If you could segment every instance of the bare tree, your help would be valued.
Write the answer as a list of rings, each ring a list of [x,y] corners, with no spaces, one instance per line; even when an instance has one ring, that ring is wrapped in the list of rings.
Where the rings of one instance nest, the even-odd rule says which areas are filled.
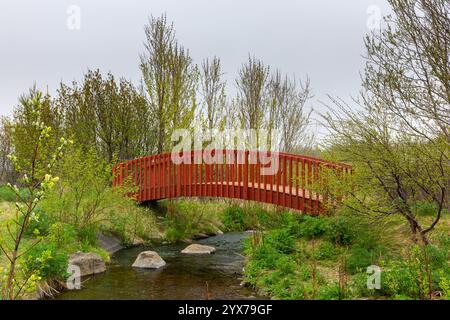
[[[270,133],[272,129],[278,129],[281,133],[281,141],[280,150],[287,152],[292,152],[296,149],[300,149],[305,150],[311,148],[313,136],[309,131],[310,119],[312,109],[307,113],[305,109],[305,104],[311,97],[310,81],[307,79],[305,84],[299,82],[294,78],[292,80],[286,76],[284,78],[278,70],[272,77],[269,83],[269,111],[268,113],[267,126]]]

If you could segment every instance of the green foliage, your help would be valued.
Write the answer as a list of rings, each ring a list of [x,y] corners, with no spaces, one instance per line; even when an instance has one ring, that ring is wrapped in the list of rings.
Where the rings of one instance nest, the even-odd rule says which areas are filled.
[[[350,294],[351,298],[355,298],[368,297],[380,295],[379,290],[373,289],[368,289],[367,283],[368,275],[365,270],[362,271],[357,273],[352,276],[350,281],[348,290]]]
[[[49,231],[48,235],[45,239],[49,242],[55,245],[57,248],[62,249],[68,252],[74,252],[78,250],[77,231],[74,226],[62,222],[58,222],[51,225]]]
[[[448,272],[450,269],[449,251],[445,248],[441,248],[431,245],[424,248],[416,245],[407,251],[405,259],[391,260],[385,263],[384,281],[382,283],[382,289],[389,295],[394,297],[403,296],[409,297],[415,299],[428,299],[431,294],[436,291],[440,291],[444,297],[448,292]]]
[[[17,196],[13,190],[12,189],[5,185],[1,185],[0,188],[0,202],[4,201],[7,202],[16,202],[17,200]],[[29,197],[29,191],[25,189],[20,189],[19,193],[21,198],[26,201]]]
[[[241,207],[236,205],[231,205],[233,206],[226,207],[221,216],[221,219],[226,231],[241,231],[245,230],[244,211]]]
[[[339,216],[332,217],[327,220],[327,225],[325,229],[325,235],[328,240],[337,245],[345,246],[351,244],[355,240],[356,236],[356,230],[355,219],[351,219],[350,217],[342,215],[337,215]]]
[[[267,246],[273,248],[277,251],[284,254],[290,254],[294,252],[295,248],[296,240],[294,236],[290,233],[288,229],[283,228],[281,229],[277,229],[270,232],[264,236],[263,246]]]
[[[263,245],[262,243],[256,246],[256,249],[254,246],[251,238],[245,239],[245,252],[252,257],[254,263],[253,265],[255,268],[258,267],[262,269],[270,269],[275,268],[277,261],[280,257],[280,252],[275,248],[266,242]]]
[[[332,243],[327,241],[322,241],[316,251],[314,253],[316,259],[321,260],[334,260],[339,253],[339,251]]]
[[[75,147],[69,149],[64,160],[58,165],[57,172],[61,178],[55,189],[48,195],[40,205],[40,209],[48,215],[52,221],[56,221],[73,226],[77,230],[76,239],[86,246],[95,246],[97,239],[97,233],[102,231],[114,233],[122,239],[124,243],[131,243],[136,234],[144,239],[155,234],[156,226],[154,215],[149,211],[140,207],[131,199],[125,196],[126,191],[120,188],[112,189],[111,184],[111,166],[99,158],[94,150],[87,152]],[[134,189],[125,185],[128,191]]]
[[[21,97],[21,104],[16,111],[12,140],[14,144],[14,153],[7,156],[20,178],[19,183],[29,191],[27,198],[23,197],[18,185],[6,184],[16,196],[15,213],[6,223],[6,227],[10,241],[5,241],[3,237],[0,238],[0,249],[7,257],[7,274],[0,283],[2,298],[13,300],[21,297],[33,287],[41,274],[59,273],[58,267],[63,259],[61,255],[50,248],[45,248],[46,243],[39,243],[39,240],[27,244],[25,231],[30,223],[39,222],[39,215],[36,211],[37,207],[60,179],[50,174],[62,156],[65,148],[70,142],[61,137],[58,141],[52,137],[52,128],[46,122],[46,111],[49,112],[47,100],[41,93],[37,91],[32,93],[31,97]],[[33,231],[37,237],[39,230],[35,227]],[[26,270],[26,271],[19,274],[18,270]],[[29,254],[35,254],[30,259]],[[50,263],[56,262],[56,266]]]
[[[421,216],[435,216],[438,209],[437,204],[432,202],[424,201],[417,201],[415,205],[412,206],[412,210],[416,215]]]
[[[24,232],[25,235],[29,237],[34,236],[46,236],[50,232],[50,228],[53,221],[47,214],[38,208],[34,210],[34,219],[30,219]],[[19,218],[20,223],[23,223],[23,217]]]
[[[44,242],[36,245],[24,256],[24,267],[28,274],[37,273],[41,277],[45,279],[51,279],[53,278],[64,279],[68,276],[67,272],[68,260],[68,255],[65,251],[60,249],[53,243],[48,242]]]
[[[341,296],[340,290],[339,283],[331,283],[329,284],[321,287],[318,294],[318,299],[321,300],[340,300]]]
[[[188,238],[191,238],[198,234],[215,234],[221,224],[221,217],[223,210],[221,203],[205,202],[194,200],[180,200],[178,201],[163,201],[159,204],[166,210],[163,222],[166,232],[165,237],[168,241],[173,242]]]
[[[444,272],[444,270],[440,270],[439,273],[439,281],[438,285],[442,292],[442,297],[447,300],[450,300],[450,276],[449,274]]]
[[[81,243],[86,246],[95,246],[97,243],[97,234],[99,231],[99,226],[93,225],[89,225],[83,227],[78,230],[77,235],[78,238]]]
[[[355,246],[350,249],[350,254],[346,260],[346,267],[347,271],[353,274],[365,270],[369,266],[373,264],[374,260],[374,252],[367,249],[358,245]]]
[[[0,186],[0,201],[12,202],[16,201],[17,198],[15,193],[9,188],[6,186]]]
[[[300,225],[299,234],[303,237],[307,238],[308,239],[316,238],[321,236],[325,233],[326,229],[326,223],[324,219],[324,218],[319,217],[315,217],[305,216],[302,223]]]

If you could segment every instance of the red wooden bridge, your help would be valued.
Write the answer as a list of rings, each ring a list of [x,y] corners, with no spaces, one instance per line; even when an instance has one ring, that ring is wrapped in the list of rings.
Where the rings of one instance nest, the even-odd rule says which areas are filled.
[[[243,199],[278,205],[315,215],[323,211],[326,205],[333,204],[327,194],[327,176],[326,172],[333,171],[339,174],[348,174],[351,170],[351,166],[340,163],[335,163],[312,157],[300,155],[283,153],[265,153],[265,158],[261,156],[263,153],[256,151],[226,150],[200,150],[178,153],[166,153],[130,160],[116,165],[113,169],[113,186],[127,186],[134,185],[137,191],[130,193],[138,202],[143,202],[174,198],[189,197],[214,197]]]

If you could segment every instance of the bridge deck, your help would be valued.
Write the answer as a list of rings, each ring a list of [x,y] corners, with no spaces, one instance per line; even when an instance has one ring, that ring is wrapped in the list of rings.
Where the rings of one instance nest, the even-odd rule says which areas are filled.
[[[173,164],[170,153],[136,159],[122,163],[114,167],[114,185],[126,185],[125,181],[129,180],[138,187],[138,192],[133,195],[137,201],[143,202],[170,198],[191,197],[208,197],[235,198],[273,204],[278,205],[312,214],[317,214],[323,211],[326,205],[335,205],[324,192],[319,190],[326,190],[327,177],[324,171],[331,170],[340,174],[350,173],[350,169],[348,165],[332,163],[321,159],[303,156],[277,153],[277,170],[272,175],[262,174],[266,166],[258,161],[254,163],[249,163],[249,155],[254,155],[248,151],[230,150],[215,150],[224,155],[233,154],[243,156],[243,162],[239,163],[235,161],[218,164],[197,163],[199,150],[190,152],[192,163]]]

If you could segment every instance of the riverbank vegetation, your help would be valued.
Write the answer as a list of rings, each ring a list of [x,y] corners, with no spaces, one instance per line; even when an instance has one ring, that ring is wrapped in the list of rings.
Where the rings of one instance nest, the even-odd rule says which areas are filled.
[[[37,289],[51,282],[66,280],[68,256],[78,251],[95,252],[108,261],[109,255],[98,243],[99,234],[115,235],[124,244],[190,241],[197,238],[229,231],[253,231],[245,243],[244,283],[267,296],[279,299],[450,299],[450,293],[449,108],[450,102],[448,8],[446,1],[390,0],[395,16],[386,19],[386,28],[365,38],[367,53],[361,96],[350,103],[333,97],[328,112],[320,116],[330,134],[316,145],[309,129],[311,112],[304,108],[313,93],[308,79],[302,83],[271,68],[251,55],[239,71],[236,80],[237,96],[227,97],[220,58],[214,57],[196,65],[186,49],[176,40],[174,26],[163,16],[150,18],[145,30],[146,44],[139,62],[143,81],[140,87],[109,73],[105,76],[98,71],[88,71],[80,83],[62,84],[54,96],[45,95],[35,87],[21,97],[12,117],[0,119],[0,299],[34,298]],[[112,167],[120,161],[172,150],[171,132],[176,128],[200,129],[211,134],[216,129],[249,129],[280,130],[281,140],[276,147],[285,152],[311,154],[352,165],[352,174],[344,177],[335,171],[326,176],[328,196],[333,204],[323,216],[313,217],[281,208],[236,200],[202,199],[166,200],[147,206],[137,204],[132,197],[135,186],[129,181],[122,187],[111,188]]]

